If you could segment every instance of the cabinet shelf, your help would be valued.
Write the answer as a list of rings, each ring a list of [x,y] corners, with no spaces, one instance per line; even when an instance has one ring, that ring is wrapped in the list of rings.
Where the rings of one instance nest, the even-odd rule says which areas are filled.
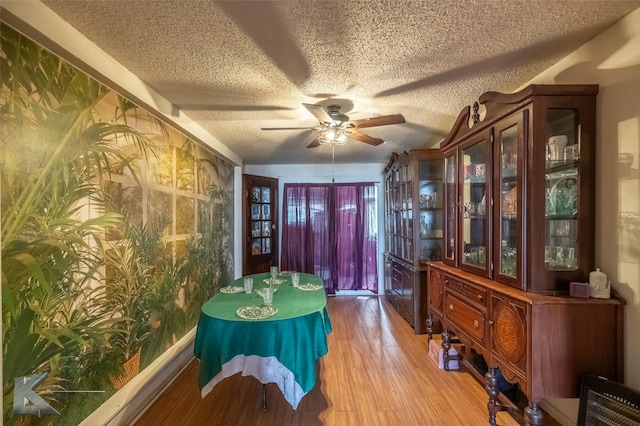
[[[552,160],[547,160],[545,163],[545,169],[546,173],[551,173],[558,172],[569,169],[574,169],[579,165],[579,160],[556,160],[558,161]]]
[[[552,221],[565,220],[577,220],[579,216],[575,215],[548,215],[544,217],[546,218],[544,219]]]

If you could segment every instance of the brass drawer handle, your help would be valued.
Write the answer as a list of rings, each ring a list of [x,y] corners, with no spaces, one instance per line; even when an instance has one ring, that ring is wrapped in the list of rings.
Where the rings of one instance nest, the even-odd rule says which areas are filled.
[[[453,311],[454,308],[452,304],[449,305],[449,310],[452,311]]]
[[[474,328],[477,328],[475,329],[479,328],[479,322],[476,320],[474,320]]]
[[[482,300],[483,298],[483,296],[481,295],[477,295],[478,300]]]

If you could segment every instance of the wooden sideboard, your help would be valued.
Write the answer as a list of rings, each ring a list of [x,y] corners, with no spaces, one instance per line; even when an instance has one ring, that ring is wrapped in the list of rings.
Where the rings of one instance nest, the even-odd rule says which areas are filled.
[[[484,356],[489,369],[485,379],[488,396],[489,423],[494,424],[496,412],[513,409],[499,403],[495,369],[499,368],[505,379],[512,383],[517,383],[529,402],[524,412],[525,424],[542,425],[542,413],[538,405],[542,398],[578,397],[581,374],[588,373],[622,381],[623,365],[623,302],[618,299],[589,299],[531,293],[447,265],[441,262],[434,262],[429,265],[429,306],[431,319],[435,322],[440,321],[445,331],[442,335],[445,370],[448,366],[451,331],[466,347]]]

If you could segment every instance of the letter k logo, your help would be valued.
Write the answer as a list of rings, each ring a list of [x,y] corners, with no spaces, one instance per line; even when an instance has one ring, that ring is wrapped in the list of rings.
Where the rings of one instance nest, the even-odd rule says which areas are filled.
[[[27,378],[23,376],[15,378],[13,412],[14,415],[35,415],[39,417],[43,415],[60,415],[60,413],[52,407],[41,397],[33,390],[42,383],[47,377],[48,373],[40,373]]]

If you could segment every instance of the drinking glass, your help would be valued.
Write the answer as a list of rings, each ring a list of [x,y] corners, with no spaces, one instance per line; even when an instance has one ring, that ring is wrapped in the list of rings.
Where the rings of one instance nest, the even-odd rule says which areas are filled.
[[[271,288],[265,288],[263,291],[263,297],[264,305],[267,307],[271,307],[272,303],[273,295],[273,289]]]
[[[278,266],[271,266],[270,269],[270,274],[273,279],[277,279],[276,278],[278,274]]]
[[[244,278],[244,287],[245,293],[252,293],[253,283],[253,278],[249,277],[245,277],[247,278]]]
[[[293,286],[297,286],[299,283],[300,275],[298,272],[294,272],[291,274]]]

